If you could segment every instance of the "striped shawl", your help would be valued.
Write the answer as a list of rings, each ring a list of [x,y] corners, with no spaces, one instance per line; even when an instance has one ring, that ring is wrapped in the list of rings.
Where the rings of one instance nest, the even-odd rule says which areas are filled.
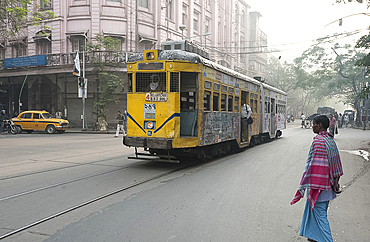
[[[342,166],[338,150],[334,140],[326,131],[322,131],[315,137],[311,146],[305,168],[299,187],[291,204],[297,203],[300,199],[304,197],[305,190],[307,189],[309,193],[308,196],[308,200],[311,206],[312,211],[319,195],[322,190],[330,190],[333,183],[333,178],[342,176],[343,174]]]

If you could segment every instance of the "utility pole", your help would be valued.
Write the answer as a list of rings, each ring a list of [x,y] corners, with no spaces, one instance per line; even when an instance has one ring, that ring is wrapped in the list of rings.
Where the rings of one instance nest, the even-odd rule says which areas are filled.
[[[135,51],[137,54],[138,50],[138,41],[139,37],[138,30],[138,0],[134,0],[136,5],[135,10],[136,10],[135,13]]]
[[[83,112],[82,117],[83,115],[83,121],[82,130],[84,131],[86,130],[85,121],[85,94],[86,90],[85,73],[85,54],[86,42],[86,38],[85,40],[85,44],[83,52],[83,80],[84,82],[82,94],[83,108]]]

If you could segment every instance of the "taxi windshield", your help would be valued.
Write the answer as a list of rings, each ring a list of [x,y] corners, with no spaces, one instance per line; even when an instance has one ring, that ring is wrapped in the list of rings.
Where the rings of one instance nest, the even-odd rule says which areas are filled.
[[[48,119],[52,118],[51,114],[49,113],[42,113],[42,114],[44,118],[44,119]]]

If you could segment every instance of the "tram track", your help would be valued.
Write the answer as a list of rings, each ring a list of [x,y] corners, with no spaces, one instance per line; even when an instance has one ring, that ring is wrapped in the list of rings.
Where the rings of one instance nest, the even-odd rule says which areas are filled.
[[[11,179],[24,177],[32,175],[40,174],[50,172],[66,169],[71,168],[88,165],[93,165],[97,163],[112,160],[117,159],[117,157],[110,157],[112,158],[102,159],[96,161],[84,163],[72,162],[59,161],[53,160],[45,160],[49,162],[65,163],[70,164],[75,164],[73,165],[49,169],[38,171],[20,174],[0,178],[0,181],[10,180]],[[118,158],[125,158],[129,156],[127,155],[123,155]],[[110,165],[99,165],[102,166],[112,166]],[[115,167],[119,167],[121,166],[117,166]]]
[[[144,163],[146,163],[149,161],[145,161],[137,163],[136,163],[132,165],[122,166],[118,169],[110,171],[108,171],[92,175],[82,177],[66,181],[50,185],[34,189],[26,191],[9,196],[1,198],[0,197],[0,202],[8,200],[19,197],[37,192],[56,187],[61,186],[75,182],[84,180],[99,176],[108,174],[116,172],[133,167],[140,165]]]
[[[62,215],[70,213],[80,208],[82,208],[99,201],[125,191],[155,180],[186,169],[200,163],[194,162],[193,163],[187,164],[183,166],[151,176],[152,177],[142,179],[142,180],[115,190],[105,194],[101,195],[89,200],[74,206],[68,208],[61,211],[28,224],[21,227],[10,232],[0,236],[0,240],[4,239],[17,234],[23,231],[51,220],[56,218]]]

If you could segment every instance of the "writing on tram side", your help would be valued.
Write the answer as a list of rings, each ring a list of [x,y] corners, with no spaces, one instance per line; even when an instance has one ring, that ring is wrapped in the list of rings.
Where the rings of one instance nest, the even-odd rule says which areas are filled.
[[[145,97],[145,101],[160,102],[166,102],[167,100],[167,93],[146,93]]]

